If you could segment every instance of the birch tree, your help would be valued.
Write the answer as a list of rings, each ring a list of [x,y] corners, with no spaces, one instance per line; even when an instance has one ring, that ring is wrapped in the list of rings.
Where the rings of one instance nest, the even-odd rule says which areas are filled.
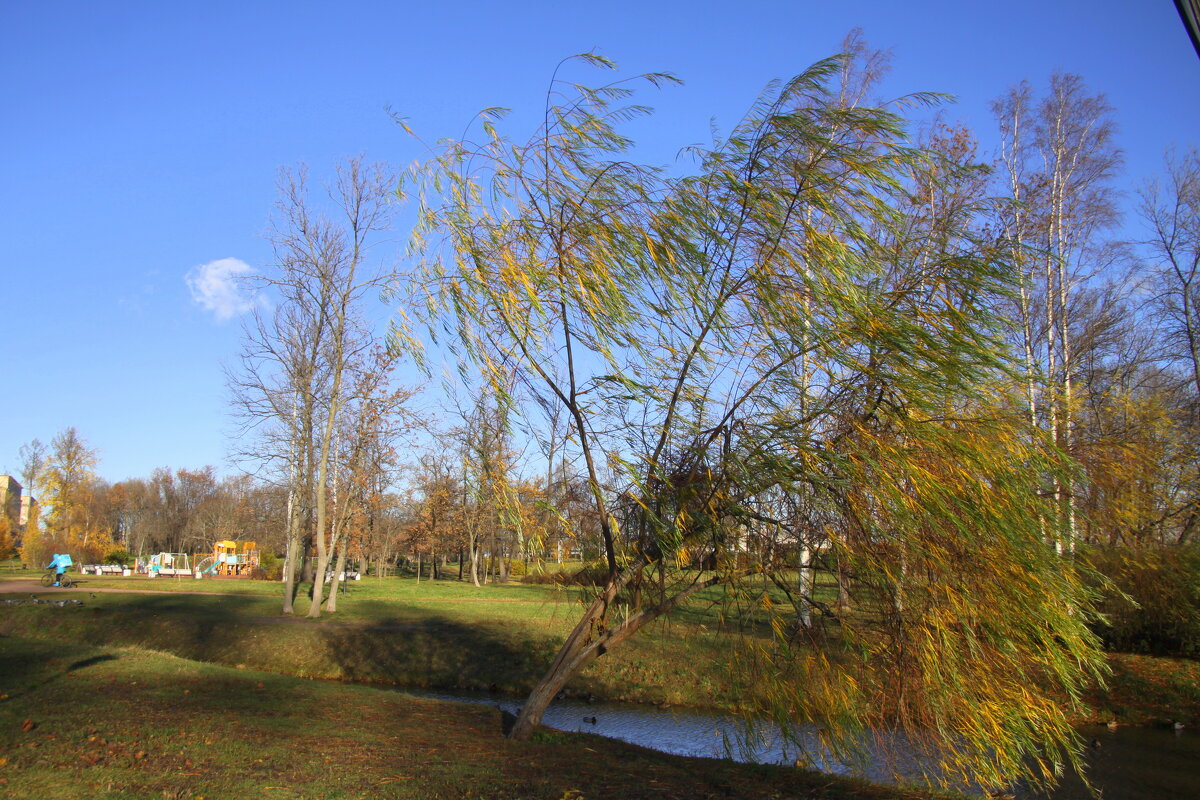
[[[1091,94],[1079,75],[1056,73],[1050,78],[1045,96],[1038,99],[1025,81],[992,104],[1002,132],[1001,158],[1013,204],[1001,218],[1019,274],[1017,311],[1024,368],[1026,403],[1032,426],[1041,428],[1068,453],[1076,451],[1078,350],[1073,335],[1080,295],[1114,263],[1115,251],[1108,234],[1119,219],[1113,182],[1123,158],[1115,143],[1113,112],[1103,95]],[[1073,550],[1076,537],[1076,486],[1053,481],[1050,488],[1059,505],[1053,539],[1059,551]]]

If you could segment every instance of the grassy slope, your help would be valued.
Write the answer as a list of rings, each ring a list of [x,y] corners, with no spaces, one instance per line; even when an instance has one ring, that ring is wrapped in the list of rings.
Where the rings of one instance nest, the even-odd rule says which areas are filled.
[[[494,689],[513,694],[525,693],[540,676],[580,611],[573,595],[544,586],[513,584],[476,588],[454,581],[414,583],[410,578],[356,581],[336,614],[316,621],[279,616],[278,585],[263,582],[154,579],[102,579],[83,577],[85,588],[152,589],[180,594],[47,594],[84,599],[83,609],[25,605],[5,608],[0,617],[0,631],[56,639],[142,647],[201,661],[307,677],[430,688]],[[704,632],[719,625],[715,609],[701,604],[677,614],[668,624],[655,627],[595,663],[568,688],[574,693],[627,701],[730,708],[736,699],[721,669],[726,643]],[[1085,721],[1159,724],[1176,721],[1200,725],[1200,662],[1113,654],[1113,674],[1106,689],[1095,688],[1087,698],[1095,713]]]
[[[555,800],[670,798],[924,798],[930,795],[868,785],[796,770],[669,756],[593,736],[546,733],[525,744],[500,737],[501,716],[494,709],[428,701],[374,688],[308,681],[276,674],[216,666],[131,648],[100,647],[5,636],[0,637],[0,796],[15,798],[312,798],[519,798]]]
[[[277,585],[254,582],[83,578],[83,587],[176,590],[179,594],[97,594],[46,595],[84,599],[84,608],[24,605],[7,608],[0,618],[0,632],[149,648],[207,662],[244,666],[299,676],[418,687],[492,689],[521,695],[531,688],[578,617],[580,607],[571,595],[543,586],[491,585],[478,589],[459,583],[391,579],[358,581],[340,603],[339,613],[314,621],[303,618],[307,601],[299,601],[297,618],[280,617]],[[577,694],[641,702],[720,707],[732,705],[730,689],[717,666],[724,659],[719,638],[694,635],[715,622],[710,614],[692,611],[655,628],[597,662],[570,689]],[[199,588],[213,593],[201,595],[182,594]]]
[[[530,745],[507,742],[498,735],[499,717],[491,710],[412,699],[379,689],[297,680],[294,676],[447,688],[491,688],[520,693],[536,680],[579,610],[572,597],[541,586],[490,586],[480,590],[454,582],[370,581],[354,584],[339,613],[316,621],[280,618],[277,585],[233,581],[91,580],[84,588],[173,589],[175,594],[56,593],[44,597],[83,599],[84,606],[14,605],[0,611],[0,751],[0,796],[58,798],[84,786],[88,796],[241,797],[547,797],[553,800],[612,797],[900,797],[900,793],[798,772],[674,758],[591,737],[549,733]],[[702,635],[718,621],[714,610],[701,605],[600,660],[573,686],[576,692],[640,701],[722,706],[732,701],[719,669],[720,637]],[[1114,655],[1111,688],[1090,698],[1099,721],[1200,723],[1200,664]],[[26,718],[37,727],[22,731]]]

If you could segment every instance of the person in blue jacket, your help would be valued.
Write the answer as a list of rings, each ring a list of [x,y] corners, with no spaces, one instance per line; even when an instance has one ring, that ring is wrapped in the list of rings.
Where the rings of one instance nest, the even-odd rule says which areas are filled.
[[[72,565],[72,561],[69,555],[65,554],[54,554],[52,561],[47,565],[46,569],[56,568],[56,579],[53,586],[58,587],[67,568]]]

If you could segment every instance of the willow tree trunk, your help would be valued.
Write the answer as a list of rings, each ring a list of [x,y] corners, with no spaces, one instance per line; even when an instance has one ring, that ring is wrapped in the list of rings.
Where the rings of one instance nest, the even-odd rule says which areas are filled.
[[[550,668],[527,698],[508,735],[511,739],[528,740],[537,728],[547,708],[569,681],[593,661],[635,634],[647,624],[662,616],[691,594],[716,584],[717,578],[699,581],[676,594],[666,598],[651,608],[627,615],[621,623],[610,626],[602,623],[608,622],[613,602],[622,588],[645,567],[644,562],[619,576],[611,577],[600,594],[589,607],[559,650]]]

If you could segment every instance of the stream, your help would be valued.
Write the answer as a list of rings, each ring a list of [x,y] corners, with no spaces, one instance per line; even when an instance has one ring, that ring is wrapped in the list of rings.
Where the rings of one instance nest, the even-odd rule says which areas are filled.
[[[556,700],[543,716],[543,726],[562,731],[592,733],[677,755],[734,759],[762,763],[791,764],[796,760],[795,752],[784,747],[773,728],[759,727],[763,734],[748,752],[737,745],[742,728],[734,718],[692,709],[660,709],[650,706],[608,702],[589,703],[575,699]],[[1102,791],[1104,800],[1157,800],[1200,798],[1200,730],[1124,727],[1113,731],[1101,726],[1080,729],[1090,745],[1086,754],[1093,783]],[[870,759],[869,752],[866,763],[851,766],[830,757],[809,763],[811,767],[831,774],[852,775],[883,783],[893,782],[892,771],[884,766],[882,758]],[[446,693],[403,690],[410,695],[435,699],[497,706],[514,714],[520,709],[521,699],[486,693]],[[1093,800],[1077,776],[1067,775],[1047,800]],[[906,765],[902,739],[880,736],[876,746],[901,755],[895,759],[902,775],[918,775],[920,765],[910,756]],[[1048,796],[1016,790],[1015,797],[1042,800]]]

